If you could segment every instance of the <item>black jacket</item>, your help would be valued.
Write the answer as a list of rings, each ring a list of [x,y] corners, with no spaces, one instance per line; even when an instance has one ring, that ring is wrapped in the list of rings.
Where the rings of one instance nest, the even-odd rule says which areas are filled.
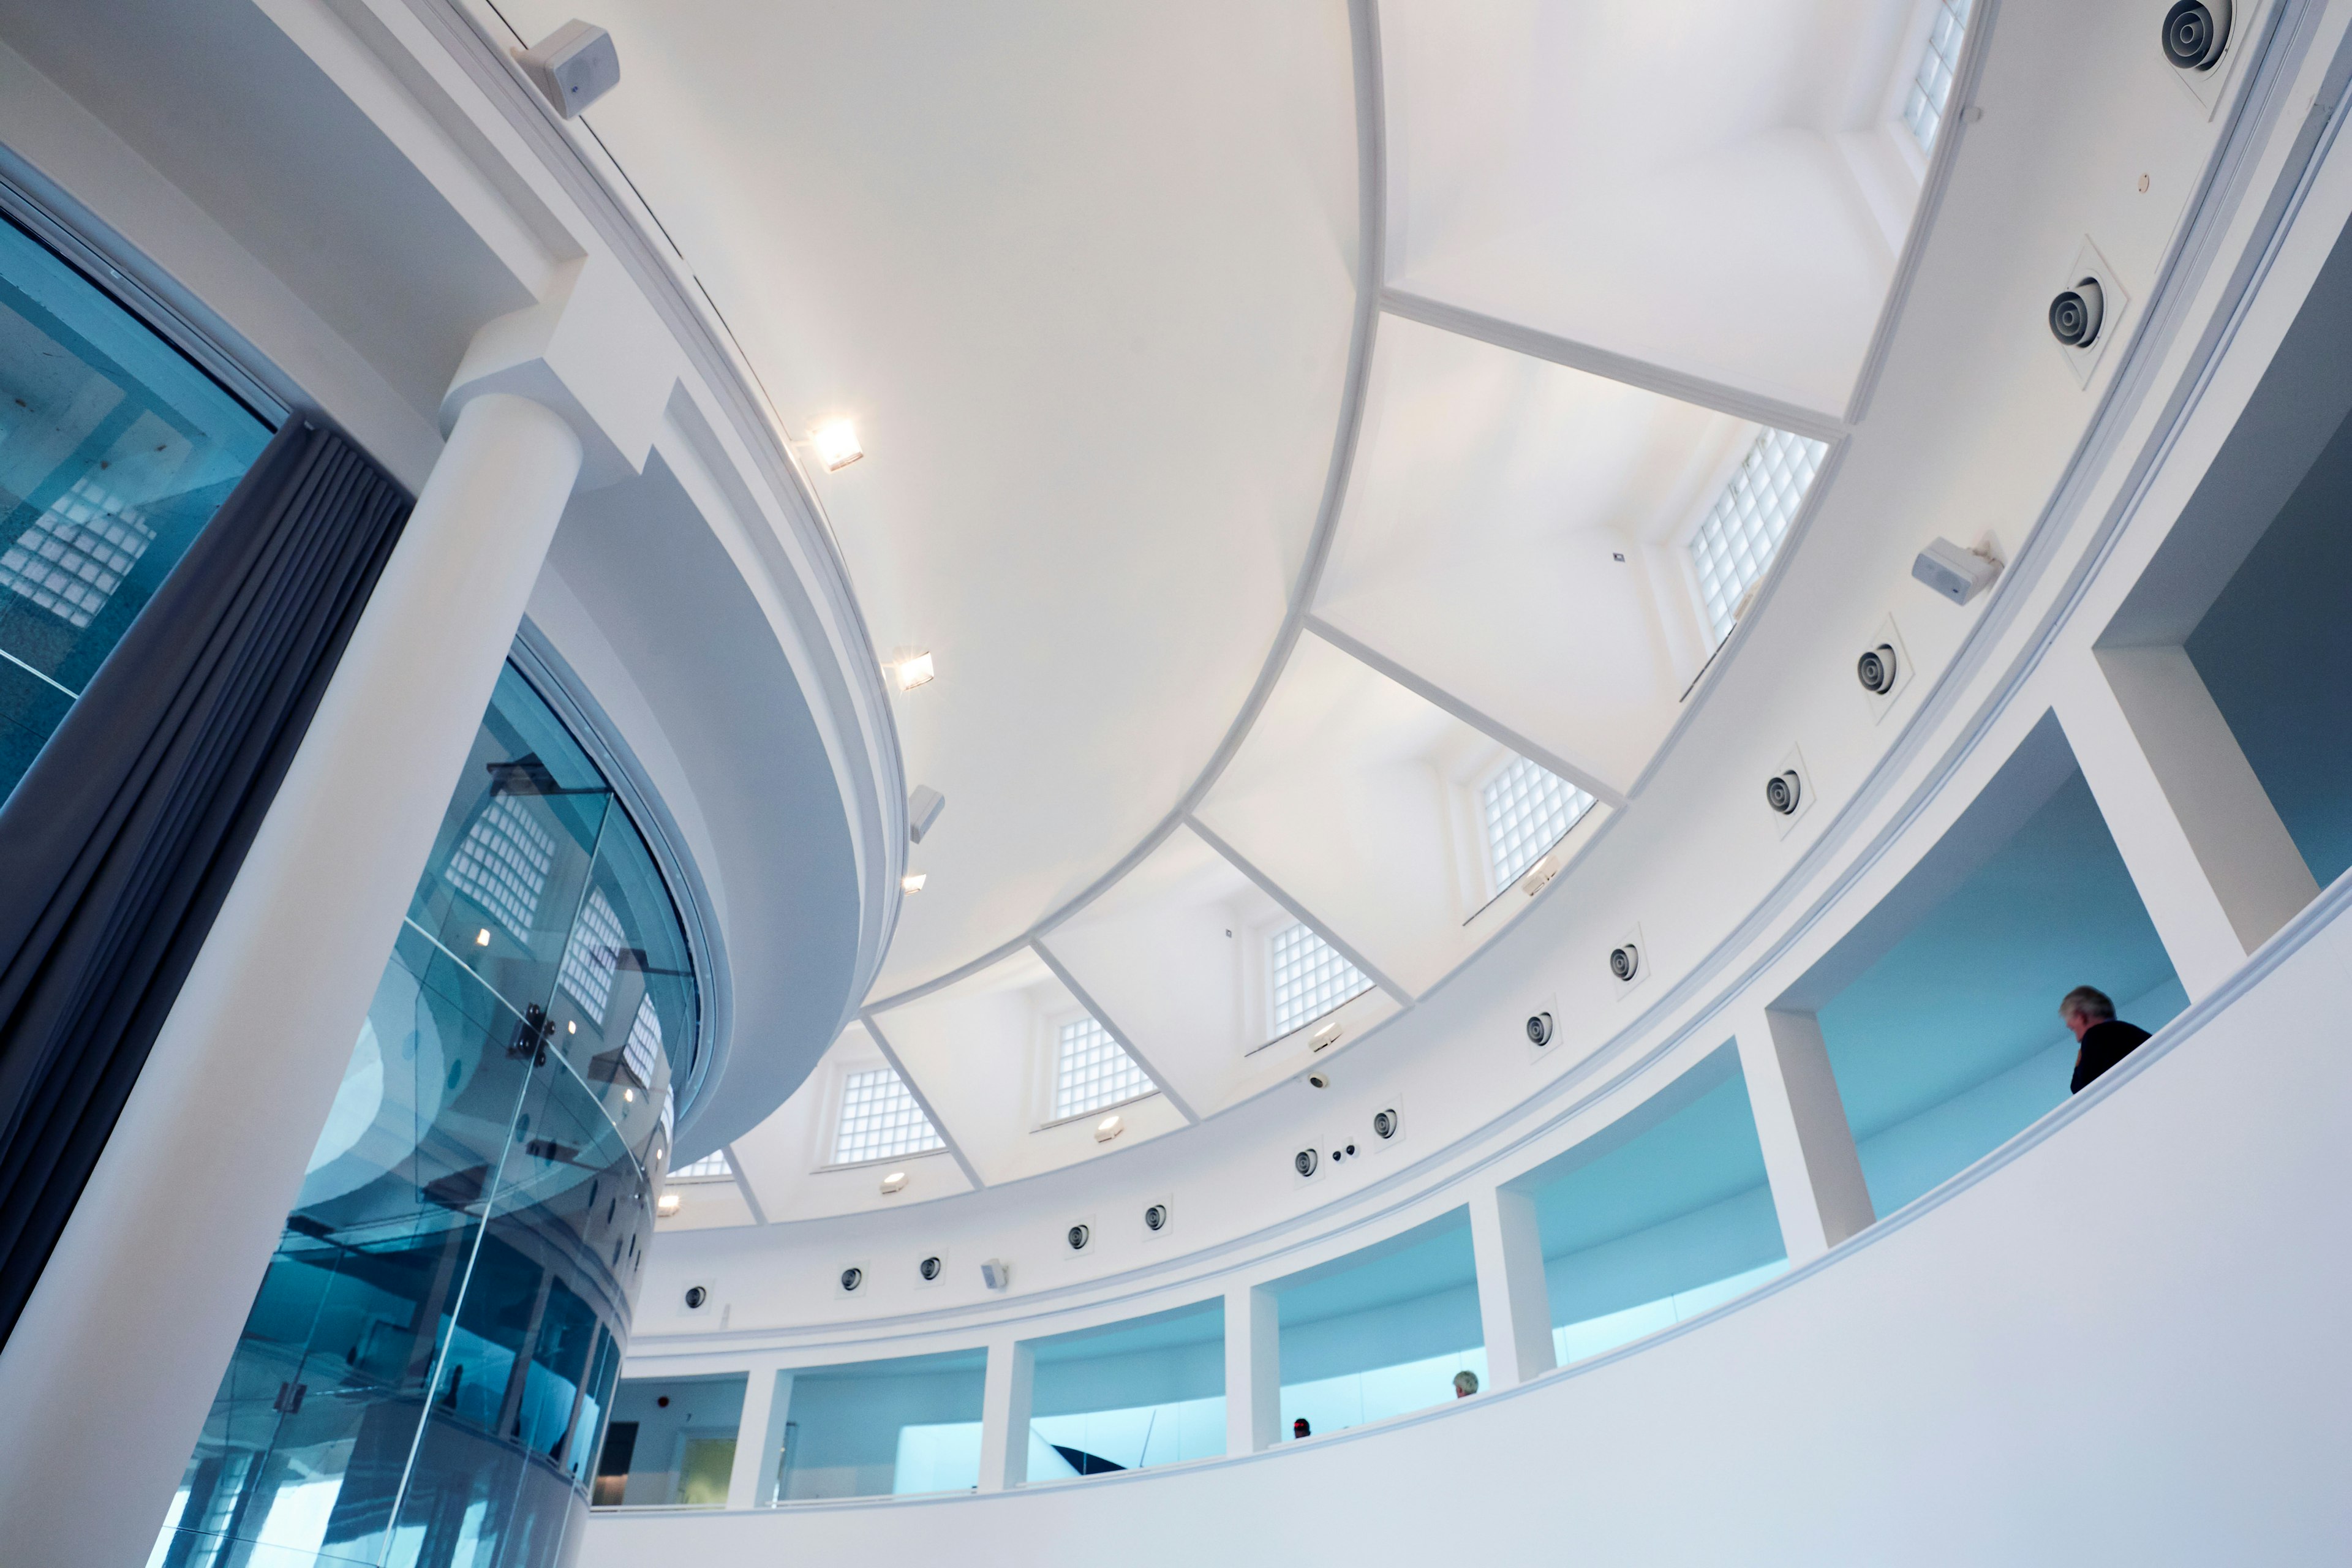
[[[2069,1092],[2078,1093],[2149,1037],[2149,1033],[2127,1023],[2109,1019],[2093,1026],[2082,1037]]]

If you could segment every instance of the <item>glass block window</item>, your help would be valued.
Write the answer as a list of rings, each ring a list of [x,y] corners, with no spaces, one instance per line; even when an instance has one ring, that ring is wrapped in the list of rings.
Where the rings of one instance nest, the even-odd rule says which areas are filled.
[[[1515,757],[1483,787],[1482,801],[1496,889],[1506,888],[1532,866],[1594,805],[1594,797],[1524,757]]]
[[[497,795],[476,818],[445,871],[446,880],[487,910],[520,941],[527,942],[554,861],[556,840],[513,795]]]
[[[601,889],[592,889],[572,928],[560,969],[560,983],[601,1028],[624,942],[620,921]]]
[[[652,995],[643,995],[624,1047],[624,1064],[640,1083],[650,1085],[655,1066],[662,1048],[662,1032],[658,1015]]]
[[[1276,932],[1269,942],[1268,969],[1273,1034],[1276,1038],[1317,1019],[1371,987],[1371,981],[1302,922]]]
[[[1156,1087],[1140,1067],[1095,1018],[1087,1016],[1060,1026],[1055,1113],[1056,1119],[1076,1116],[1156,1091]]]
[[[1767,568],[1804,499],[1827,449],[1824,443],[1780,430],[1764,429],[1691,541],[1690,548],[1701,594],[1716,640],[1719,643],[1731,632],[1743,596]]]
[[[1912,83],[1906,93],[1903,117],[1923,152],[1931,152],[1945,112],[1962,47],[1972,0],[1937,0],[1935,16]]]
[[[84,476],[33,521],[0,555],[0,584],[79,629],[89,626],[157,536],[138,510]]]
[[[944,1147],[944,1142],[906,1085],[894,1069],[887,1068],[849,1074],[845,1084],[834,1163],[845,1164],[894,1158]]]
[[[724,1150],[712,1153],[673,1171],[668,1179],[673,1182],[731,1181],[734,1173]]]

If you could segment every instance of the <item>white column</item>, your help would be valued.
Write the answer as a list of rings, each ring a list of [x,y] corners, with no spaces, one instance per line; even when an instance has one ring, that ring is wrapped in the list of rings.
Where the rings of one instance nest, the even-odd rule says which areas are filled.
[[[999,1491],[1022,1485],[1026,1479],[1034,1379],[1034,1348],[1028,1342],[1007,1339],[991,1342],[987,1350],[982,1422],[982,1445],[978,1490]]]
[[[726,1506],[737,1510],[768,1506],[775,1500],[777,1461],[788,1413],[792,1373],[780,1371],[772,1361],[754,1362],[749,1373]]]
[[[2244,957],[2317,895],[2318,886],[2184,649],[2175,646],[2101,650],[2064,665],[2057,709],[2061,725],[2185,990],[2193,999],[2212,989],[2242,963]]]
[[[318,710],[63,1236],[0,1360],[0,1518],[8,1521],[11,1556],[63,1568],[144,1562],[278,1241],[414,889],[581,464],[582,442],[562,418],[525,398],[499,394],[467,405],[341,660]]]
[[[1490,1389],[1509,1388],[1552,1369],[1557,1364],[1539,1234],[1532,1195],[1506,1188],[1482,1187],[1473,1190],[1469,1204],[1477,1284]]]
[[[1263,1287],[1238,1286],[1226,1292],[1224,1321],[1226,1427],[1226,1455],[1235,1456],[1269,1449],[1279,1440],[1280,1402],[1278,1296]]]
[[[1789,1261],[1792,1267],[1807,1262],[1873,1223],[1874,1211],[1817,1018],[1810,1014],[1768,1011],[1744,1021],[1737,1036],[1739,1058]]]

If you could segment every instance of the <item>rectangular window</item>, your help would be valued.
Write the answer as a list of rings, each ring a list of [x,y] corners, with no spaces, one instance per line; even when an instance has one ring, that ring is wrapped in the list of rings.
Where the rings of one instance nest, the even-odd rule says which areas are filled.
[[[888,1159],[945,1147],[944,1142],[895,1069],[885,1068],[849,1074],[845,1083],[834,1163],[845,1164]]]
[[[668,1179],[673,1183],[732,1181],[734,1173],[723,1149],[673,1171]]]
[[[1694,536],[1689,546],[1702,597],[1716,641],[1719,644],[1734,627],[1748,591],[1765,573],[1801,506],[1827,451],[1825,443],[1769,427],[1759,434],[1748,455]]]
[[[1922,151],[1931,153],[1941,124],[1960,57],[1972,0],[1937,0],[1934,16],[1917,68],[1906,94],[1903,116]]]
[[[1592,796],[1524,757],[1515,757],[1484,786],[1482,799],[1496,889],[1507,887],[1559,841],[1595,803]]]
[[[1065,1024],[1060,1027],[1055,1119],[1073,1117],[1154,1092],[1156,1087],[1137,1063],[1095,1018],[1087,1016]]]
[[[1371,981],[1315,932],[1300,922],[1275,933],[1269,941],[1268,967],[1272,1033],[1277,1038],[1329,1013],[1352,997],[1371,988]]]

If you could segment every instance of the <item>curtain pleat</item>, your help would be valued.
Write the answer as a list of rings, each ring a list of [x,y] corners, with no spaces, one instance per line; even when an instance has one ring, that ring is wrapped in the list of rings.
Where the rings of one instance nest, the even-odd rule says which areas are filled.
[[[413,503],[405,492],[339,432],[297,418],[281,430],[155,594],[0,810],[0,1344],[12,1331],[65,1226],[295,752]]]

